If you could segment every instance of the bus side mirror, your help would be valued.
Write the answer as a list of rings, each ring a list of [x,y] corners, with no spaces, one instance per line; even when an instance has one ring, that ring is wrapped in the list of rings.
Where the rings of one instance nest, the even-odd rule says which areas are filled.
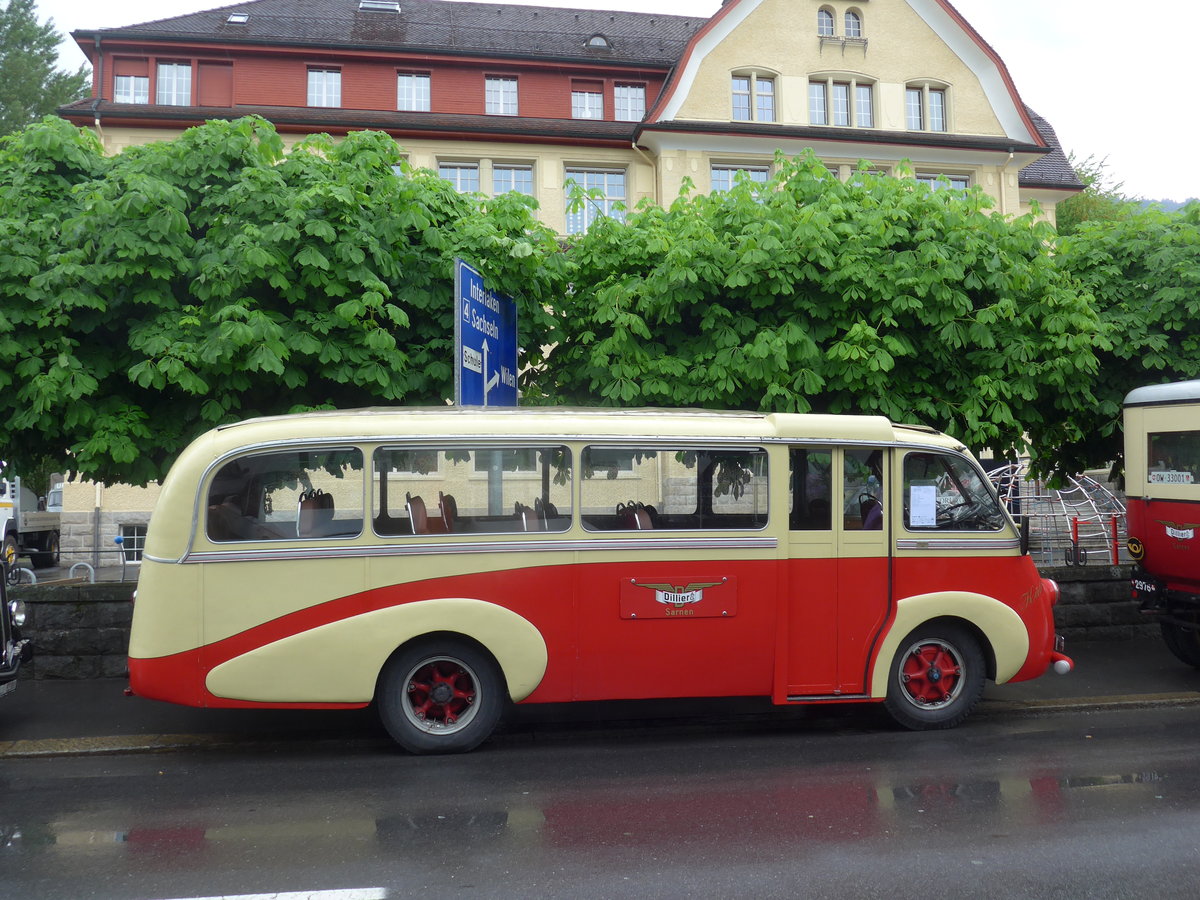
[[[1030,517],[1027,515],[1022,515],[1019,520],[1020,548],[1022,556],[1028,555],[1030,546]]]

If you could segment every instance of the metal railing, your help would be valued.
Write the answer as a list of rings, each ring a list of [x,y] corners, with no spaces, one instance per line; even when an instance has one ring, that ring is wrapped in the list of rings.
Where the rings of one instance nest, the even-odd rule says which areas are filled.
[[[1000,496],[1014,518],[1029,517],[1030,552],[1036,562],[1045,565],[1116,565],[1128,561],[1125,546],[1127,535],[1125,507],[1118,497],[1104,484],[1086,474],[1069,478],[1060,487],[1051,488],[1042,480],[1029,477],[1027,463],[1018,463],[996,469],[988,473]]]

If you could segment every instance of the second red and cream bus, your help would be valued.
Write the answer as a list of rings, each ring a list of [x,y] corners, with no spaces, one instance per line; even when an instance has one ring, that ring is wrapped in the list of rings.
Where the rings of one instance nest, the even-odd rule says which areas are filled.
[[[1071,669],[1054,632],[1055,583],[1040,576],[978,464],[958,442],[932,430],[873,417],[634,410],[440,410],[371,409],[258,419],[215,429],[190,444],[165,479],[146,539],[129,649],[131,686],[140,695],[198,707],[355,708],[374,703],[395,741],[414,753],[470,750],[490,734],[507,704],[628,699],[761,696],[780,704],[879,702],[910,729],[950,727],[964,719],[981,696],[986,678],[1002,684]]]
[[[1131,391],[1124,400],[1124,426],[1128,536],[1128,547],[1135,564],[1131,575],[1134,598],[1140,599],[1142,612],[1158,617],[1165,643],[1179,659],[1200,669],[1200,380],[1142,387]]]

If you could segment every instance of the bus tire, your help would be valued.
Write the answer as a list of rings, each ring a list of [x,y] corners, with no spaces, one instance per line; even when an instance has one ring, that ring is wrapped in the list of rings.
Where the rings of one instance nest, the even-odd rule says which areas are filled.
[[[490,655],[466,641],[446,638],[419,642],[397,652],[383,668],[378,682],[377,701],[379,715],[386,730],[401,747],[415,754],[460,753],[472,750],[491,734],[500,717],[505,696],[504,682],[499,668]]]
[[[1181,661],[1196,668],[1200,668],[1200,630],[1190,629],[1165,621],[1160,623],[1160,628],[1165,643],[1173,655]]]
[[[900,725],[913,730],[942,729],[954,727],[967,717],[982,695],[985,676],[985,660],[978,641],[961,626],[951,623],[929,623],[917,629],[901,642],[890,667],[885,708]]]

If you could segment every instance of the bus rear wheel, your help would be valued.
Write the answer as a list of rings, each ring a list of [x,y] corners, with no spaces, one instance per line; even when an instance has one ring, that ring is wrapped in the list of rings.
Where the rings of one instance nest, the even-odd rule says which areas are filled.
[[[953,728],[967,717],[982,695],[985,673],[984,657],[977,640],[959,626],[948,623],[926,625],[910,634],[901,644],[890,667],[885,708],[900,725],[914,730]]]
[[[1200,668],[1200,631],[1195,628],[1188,628],[1169,622],[1161,622],[1160,627],[1165,642],[1169,650],[1181,661],[1196,668]]]
[[[446,640],[418,644],[400,651],[386,664],[380,676],[377,694],[379,715],[387,731],[400,746],[414,754],[457,753],[471,751],[490,735],[499,719],[504,697],[503,680],[497,665],[489,655],[466,642]]]

